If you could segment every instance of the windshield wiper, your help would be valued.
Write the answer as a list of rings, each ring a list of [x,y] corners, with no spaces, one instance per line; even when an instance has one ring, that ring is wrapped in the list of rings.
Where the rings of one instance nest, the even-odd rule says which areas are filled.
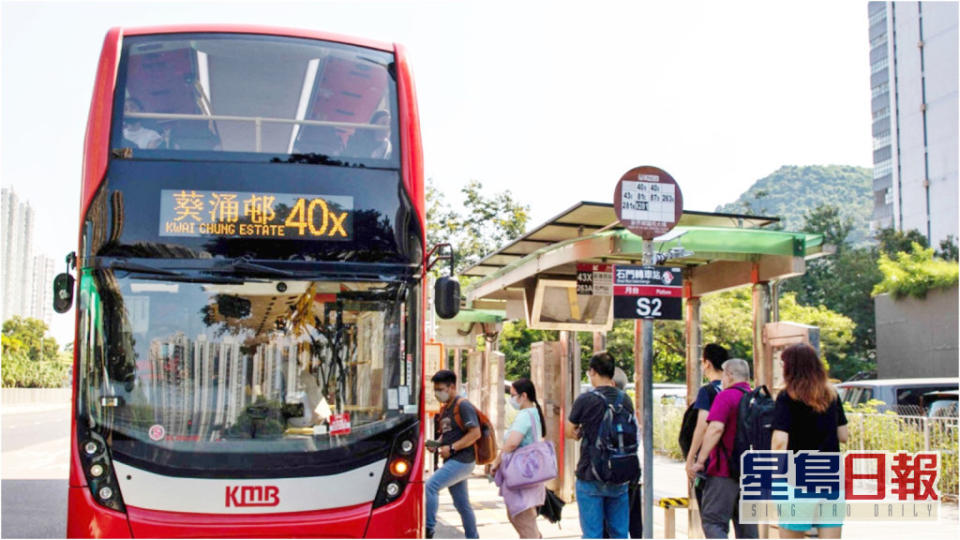
[[[103,266],[110,270],[119,270],[133,272],[140,274],[155,275],[173,277],[178,281],[197,282],[243,283],[242,279],[231,277],[220,277],[212,278],[203,276],[195,269],[174,270],[144,263],[131,261],[126,259],[115,259]]]
[[[295,273],[285,270],[253,262],[245,257],[240,257],[228,263],[204,270],[210,272],[227,272],[236,273],[238,272],[285,277],[289,278],[298,276]]]
[[[116,270],[125,270],[146,273],[176,276],[183,276],[183,273],[146,264],[131,261],[123,259],[119,259],[109,262],[108,268]]]

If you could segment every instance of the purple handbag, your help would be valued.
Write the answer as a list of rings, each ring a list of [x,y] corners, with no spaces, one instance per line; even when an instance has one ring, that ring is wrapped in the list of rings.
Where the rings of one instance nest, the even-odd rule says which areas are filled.
[[[508,488],[514,490],[526,488],[548,481],[556,477],[558,473],[555,450],[552,442],[540,440],[540,433],[537,429],[537,422],[532,420],[531,425],[534,433],[535,442],[519,448],[512,452],[504,467],[503,474],[504,485]]]

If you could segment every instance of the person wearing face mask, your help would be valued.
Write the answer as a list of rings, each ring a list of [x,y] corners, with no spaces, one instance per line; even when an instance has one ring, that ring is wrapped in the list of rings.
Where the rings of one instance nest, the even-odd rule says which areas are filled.
[[[461,517],[466,538],[478,538],[476,519],[469,500],[467,481],[474,470],[476,458],[474,443],[481,438],[480,422],[475,408],[470,402],[457,396],[457,378],[455,373],[449,370],[439,370],[432,378],[436,398],[442,407],[435,419],[439,440],[427,445],[427,450],[431,452],[439,452],[444,459],[443,465],[433,473],[425,483],[426,505],[426,538],[433,538],[435,529],[440,490],[447,488],[453,500],[454,505]],[[456,418],[456,410],[459,410],[460,423]]]
[[[545,422],[542,410],[537,400],[534,384],[529,379],[523,378],[512,383],[510,390],[511,395],[509,403],[518,412],[508,432],[500,453],[490,467],[490,472],[495,473],[499,469],[504,455],[535,442],[537,433],[543,439],[546,435]],[[507,507],[508,517],[520,538],[541,538],[537,525],[537,507],[543,505],[546,494],[544,483],[515,491],[501,484],[500,488]]]
[[[602,538],[605,533],[612,538],[628,538],[630,511],[629,504],[628,483],[608,484],[597,478],[591,463],[589,447],[595,444],[601,422],[608,407],[614,403],[620,403],[624,409],[633,414],[632,401],[620,390],[616,388],[613,378],[615,374],[615,360],[607,351],[601,351],[591,357],[587,374],[594,391],[582,394],[575,400],[566,422],[566,437],[581,440],[581,454],[576,470],[576,496],[583,538]]]

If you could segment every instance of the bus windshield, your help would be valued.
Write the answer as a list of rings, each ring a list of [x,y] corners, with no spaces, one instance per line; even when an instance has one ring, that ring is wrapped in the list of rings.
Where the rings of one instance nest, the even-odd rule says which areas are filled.
[[[198,453],[305,453],[347,446],[384,431],[417,414],[416,341],[406,334],[415,331],[419,297],[415,283],[401,280],[377,282],[305,280],[280,281],[235,279],[206,282],[147,279],[133,271],[101,269],[85,271],[81,281],[80,310],[81,367],[78,411],[90,425],[111,436],[114,451],[141,459],[155,459],[157,448],[188,454],[181,466],[190,467]]]
[[[323,41],[238,34],[166,34],[124,38],[114,113],[116,117],[112,141],[113,156],[151,159],[262,159],[327,164],[360,163],[371,161],[371,166],[398,167],[396,96],[392,53]]]

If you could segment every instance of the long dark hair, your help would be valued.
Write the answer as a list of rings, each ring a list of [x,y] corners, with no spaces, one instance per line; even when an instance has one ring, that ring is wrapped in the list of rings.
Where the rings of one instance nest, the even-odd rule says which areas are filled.
[[[826,411],[836,396],[832,386],[828,382],[827,373],[815,350],[807,344],[799,343],[788,347],[780,354],[783,362],[783,375],[787,393],[793,399],[803,402],[819,413]]]
[[[542,437],[546,437],[546,429],[545,418],[540,405],[537,400],[535,387],[531,380],[526,378],[522,378],[513,382],[512,386],[518,395],[526,393],[528,399],[535,404],[540,417]]]

